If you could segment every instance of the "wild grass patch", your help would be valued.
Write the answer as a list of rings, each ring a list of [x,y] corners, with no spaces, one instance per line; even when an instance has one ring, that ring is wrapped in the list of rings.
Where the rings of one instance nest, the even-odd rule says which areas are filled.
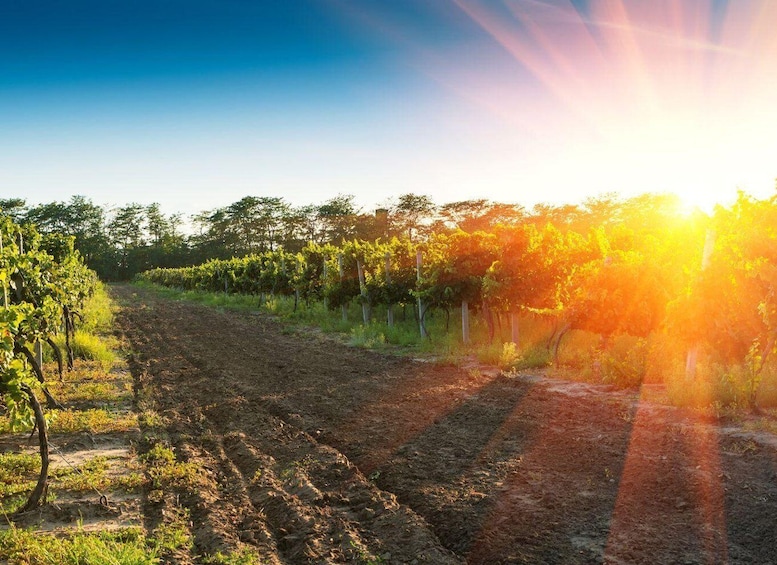
[[[200,466],[192,462],[183,462],[177,461],[173,449],[158,442],[147,452],[139,457],[145,465],[147,474],[154,489],[164,490],[170,488],[177,488],[192,491],[199,482]]]
[[[64,404],[73,403],[127,403],[132,401],[133,397],[132,382],[128,379],[115,379],[102,381],[90,381],[74,383],[70,381],[59,382],[51,381],[49,385],[49,389],[56,399]]]
[[[20,529],[12,526],[8,529],[0,532],[0,560],[13,565],[152,565],[160,563],[159,545],[148,539],[140,527],[126,528],[117,531],[91,532],[78,531],[65,537],[34,532],[27,529]]]
[[[210,565],[260,565],[262,562],[261,556],[252,548],[245,547],[231,552],[226,553],[218,552],[212,555],[203,558],[203,563]]]
[[[50,421],[49,428],[49,433],[81,433],[85,432],[90,434],[120,432],[125,432],[138,429],[138,417],[135,413],[113,412],[103,408],[96,408],[85,410],[63,410],[53,409],[47,411],[47,417]],[[10,433],[15,430],[11,429],[10,422],[7,416],[0,416],[0,433]]]

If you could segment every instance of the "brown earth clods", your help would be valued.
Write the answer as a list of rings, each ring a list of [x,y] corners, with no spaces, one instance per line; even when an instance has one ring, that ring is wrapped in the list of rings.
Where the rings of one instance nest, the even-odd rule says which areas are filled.
[[[181,562],[248,544],[268,563],[625,563],[676,564],[712,563],[777,564],[777,445],[768,435],[751,434],[639,400],[639,395],[525,374],[511,375],[420,362],[350,347],[313,332],[292,331],[268,315],[219,311],[185,302],[166,300],[138,287],[116,286],[112,291],[123,306],[117,322],[133,353],[130,364],[138,382],[167,423],[165,432],[182,459],[199,463],[206,473],[197,490],[179,499],[189,509],[195,548],[177,558]]]

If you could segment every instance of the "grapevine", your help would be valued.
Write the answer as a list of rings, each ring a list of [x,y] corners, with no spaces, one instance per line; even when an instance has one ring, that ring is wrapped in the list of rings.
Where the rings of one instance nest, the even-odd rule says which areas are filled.
[[[43,368],[33,352],[36,344],[48,343],[54,351],[61,373],[63,356],[52,339],[62,328],[67,333],[67,343],[74,328],[73,319],[85,300],[95,289],[96,275],[84,266],[79,254],[73,249],[72,239],[58,236],[43,237],[31,226],[18,226],[6,217],[0,217],[0,284],[2,288],[2,309],[0,313],[0,392],[12,427],[19,429],[37,429],[40,449],[41,465],[38,482],[20,512],[35,508],[46,501],[48,474],[48,443],[45,417],[36,393],[42,392],[50,406],[60,406],[46,388]],[[67,357],[72,360],[72,350]]]

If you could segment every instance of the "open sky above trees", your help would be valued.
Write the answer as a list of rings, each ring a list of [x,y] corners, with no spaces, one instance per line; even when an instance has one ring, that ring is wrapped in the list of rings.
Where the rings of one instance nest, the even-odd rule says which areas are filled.
[[[774,192],[777,71],[776,4],[769,0],[518,0],[384,1],[300,0],[293,2],[204,1],[62,2],[34,1],[4,4],[0,30],[0,196],[25,198],[29,204],[65,201],[77,193],[105,205],[159,202],[164,212],[190,214],[229,205],[245,196],[282,196],[295,207],[353,193],[367,209],[401,193],[429,194],[437,203],[481,198],[530,206],[539,202],[574,203],[613,190],[626,197],[649,192],[673,192],[708,209],[715,202],[733,203],[738,187],[761,198]]]

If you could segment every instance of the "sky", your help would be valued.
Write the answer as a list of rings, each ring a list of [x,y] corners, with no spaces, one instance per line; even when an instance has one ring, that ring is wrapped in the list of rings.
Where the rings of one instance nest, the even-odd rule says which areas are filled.
[[[366,211],[408,192],[429,195],[438,204],[477,197],[525,205],[578,203],[611,191],[625,198],[647,192],[672,192],[705,209],[732,202],[740,189],[761,199],[774,194],[777,168],[777,2],[766,0],[210,0],[4,0],[0,5],[0,198],[22,197],[30,204],[67,200],[78,193],[107,206],[158,202],[167,213],[191,214],[230,204],[245,196],[281,196],[294,206],[321,202],[341,194],[353,194]]]

